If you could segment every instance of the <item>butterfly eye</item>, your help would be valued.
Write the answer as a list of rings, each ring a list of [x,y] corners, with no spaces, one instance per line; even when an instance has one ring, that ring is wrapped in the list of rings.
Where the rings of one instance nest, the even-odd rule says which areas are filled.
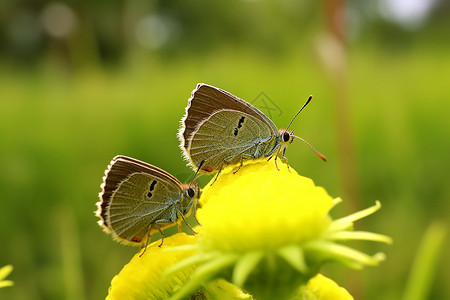
[[[282,134],[282,138],[283,142],[287,142],[289,141],[291,136],[290,135],[287,131],[284,131]]]
[[[193,188],[188,188],[187,191],[187,195],[191,198],[195,196],[195,192]]]

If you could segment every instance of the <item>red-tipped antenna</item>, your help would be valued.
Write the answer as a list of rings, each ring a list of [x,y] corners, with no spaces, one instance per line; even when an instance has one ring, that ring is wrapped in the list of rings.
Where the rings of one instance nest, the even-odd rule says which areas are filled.
[[[298,139],[302,141],[314,151],[316,155],[320,157],[323,161],[327,161],[327,158],[322,154],[318,151],[310,144],[305,140],[304,139],[294,135],[292,135],[293,137]]]
[[[288,130],[292,123],[302,110],[308,105],[312,98],[312,95],[310,95],[308,99],[301,109],[300,109],[292,119],[286,129],[287,130]]]

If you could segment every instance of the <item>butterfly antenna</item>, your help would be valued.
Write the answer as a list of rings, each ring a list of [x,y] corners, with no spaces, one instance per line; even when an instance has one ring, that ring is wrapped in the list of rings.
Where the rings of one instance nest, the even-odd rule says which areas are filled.
[[[191,181],[190,185],[193,183],[199,174],[199,172],[203,164],[204,164],[205,160],[202,160],[200,164],[197,169],[196,173],[194,175],[193,179]]]
[[[287,131],[295,119],[304,108],[308,105],[312,98],[312,95],[310,95],[308,99],[301,109],[300,109],[292,119],[286,129]]]
[[[293,135],[293,137],[298,139],[302,141],[314,151],[316,155],[320,157],[323,161],[327,161],[327,160],[326,156],[325,156],[318,151],[310,144],[305,140],[304,139],[297,136]]]

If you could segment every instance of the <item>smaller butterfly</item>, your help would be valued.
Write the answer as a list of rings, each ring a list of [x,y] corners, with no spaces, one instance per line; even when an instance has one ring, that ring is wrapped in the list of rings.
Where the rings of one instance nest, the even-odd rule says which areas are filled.
[[[186,218],[193,208],[195,216],[195,210],[200,193],[200,189],[197,183],[183,184],[170,174],[163,170],[147,163],[125,156],[115,156],[109,165],[103,178],[102,190],[99,194],[100,200],[97,204],[96,216],[100,218],[98,222],[105,232],[112,234],[115,239],[122,243],[139,246],[143,244],[148,245],[152,232],[160,232],[162,237],[161,246],[164,238],[163,229],[170,227],[178,223],[181,232],[181,219],[193,231],[190,225],[186,222]]]

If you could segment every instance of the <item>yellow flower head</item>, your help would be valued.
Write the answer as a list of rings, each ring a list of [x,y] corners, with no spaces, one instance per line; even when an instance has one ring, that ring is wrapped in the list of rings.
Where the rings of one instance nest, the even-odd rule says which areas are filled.
[[[341,200],[333,200],[322,187],[315,186],[312,180],[299,175],[291,168],[279,162],[278,169],[273,162],[261,161],[249,161],[235,173],[236,166],[224,169],[220,175],[204,188],[200,200],[201,207],[197,211],[197,217],[201,225],[196,244],[191,247],[198,252],[167,270],[172,273],[195,263],[197,267],[188,283],[170,299],[180,299],[206,281],[223,276],[239,287],[250,292],[257,299],[290,299],[299,286],[303,286],[319,272],[321,266],[328,261],[338,261],[356,269],[366,265],[376,265],[385,257],[381,254],[370,256],[338,243],[343,240],[355,239],[390,242],[388,237],[372,233],[353,231],[353,222],[370,214],[379,209],[379,203],[373,207],[338,220],[332,220],[329,214],[330,209]]]
[[[199,238],[202,249],[239,252],[245,252],[263,249],[274,249],[291,244],[298,244],[320,237],[331,222],[328,213],[333,204],[333,200],[322,187],[317,187],[311,179],[299,175],[292,169],[288,170],[286,164],[278,164],[279,172],[273,163],[268,163],[264,161],[243,166],[235,175],[231,168],[225,169],[216,181],[204,189],[200,200],[202,208],[198,209],[197,217],[202,226]]]

